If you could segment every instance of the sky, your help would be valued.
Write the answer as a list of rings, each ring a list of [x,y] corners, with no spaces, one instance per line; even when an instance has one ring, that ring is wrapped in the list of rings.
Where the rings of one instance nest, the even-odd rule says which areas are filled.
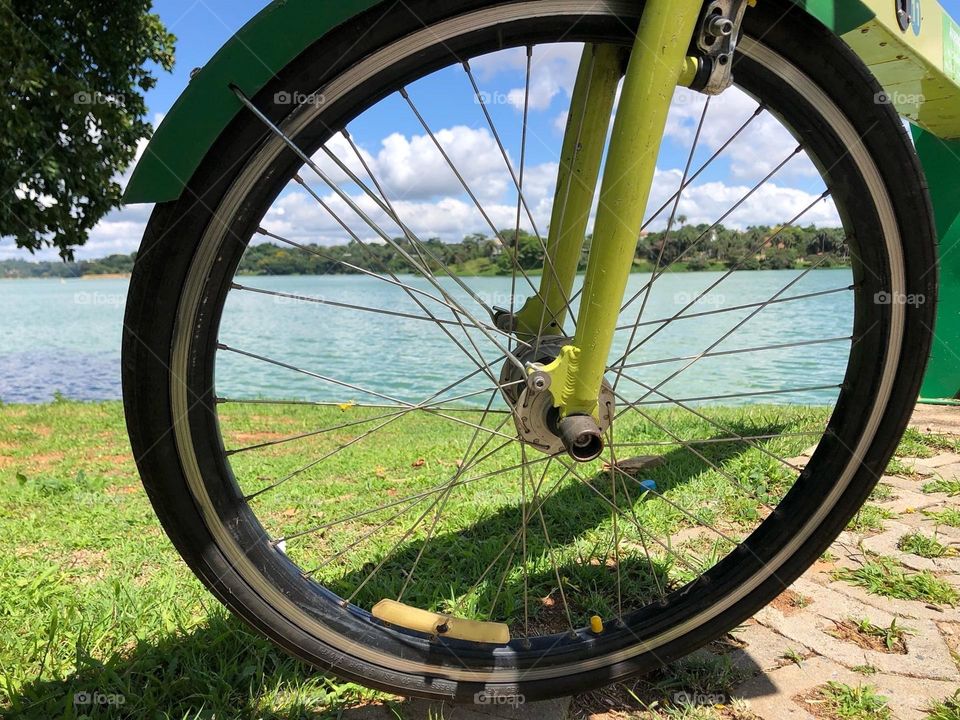
[[[453,66],[411,85],[409,96],[485,211],[483,215],[465,192],[414,113],[398,95],[390,96],[348,126],[352,137],[401,215],[418,235],[454,241],[473,231],[491,234],[491,226],[512,227],[516,220],[517,194],[514,182],[462,67]],[[521,225],[544,232],[549,221],[560,143],[581,46],[566,44],[534,49],[523,195],[528,206]],[[264,0],[156,0],[154,9],[177,38],[176,66],[172,73],[157,72],[158,84],[146,95],[150,119],[158,124],[187,84],[191,70],[204,64],[229,38],[266,4]],[[790,154],[796,143],[772,116],[765,114],[753,122],[750,131],[684,193],[678,211],[692,222],[713,222]],[[519,165],[526,54],[518,48],[471,60],[471,65],[515,173]],[[792,160],[724,222],[731,227],[785,222],[811,204],[824,188],[811,162],[803,154]],[[673,103],[648,210],[659,208],[678,188],[705,97],[681,89]],[[348,239],[334,218],[326,214],[302,188],[287,188],[263,221],[267,228],[292,239],[331,245]],[[79,259],[136,250],[152,207],[141,205],[115,210],[97,225],[87,245],[76,252]],[[712,102],[694,161],[695,169],[753,113],[757,103],[735,88]],[[398,229],[370,199],[325,157],[317,157],[343,191],[392,234]],[[372,241],[375,236],[331,189],[315,178],[310,184],[361,237]],[[813,204],[803,221],[837,225],[836,209],[827,201]],[[342,137],[335,137],[329,147],[363,178],[363,167]],[[0,259],[30,256],[6,239],[0,239]],[[960,17],[960,0],[948,0],[943,4],[956,17]],[[651,229],[660,229],[666,222],[667,213],[652,222]],[[41,251],[37,259],[54,259],[53,251]]]

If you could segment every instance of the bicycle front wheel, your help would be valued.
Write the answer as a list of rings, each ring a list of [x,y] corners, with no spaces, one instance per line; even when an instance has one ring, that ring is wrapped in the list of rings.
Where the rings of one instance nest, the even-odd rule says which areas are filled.
[[[649,218],[607,372],[611,411],[605,455],[593,463],[576,463],[539,438],[517,413],[518,365],[555,358],[573,327],[536,337],[516,335],[493,321],[496,306],[510,311],[538,292],[538,274],[551,272],[541,252],[557,164],[559,135],[534,117],[563,92],[562,76],[587,42],[630,46],[642,3],[554,0],[454,3],[413,0],[356,17],[293,62],[222,135],[180,199],[156,207],[138,256],[124,328],[124,395],[131,440],[147,490],[165,528],[192,569],[239,616],[302,659],[372,686],[403,694],[471,700],[478,693],[535,699],[591,688],[682,656],[743,621],[797,578],[844,528],[882,473],[914,405],[931,340],[935,294],[934,234],[925,186],[912,146],[892,108],[873,103],[879,88],[862,63],[828,31],[787,2],[768,1],[749,11],[735,66],[736,88],[711,101],[681,90],[674,102]],[[783,269],[760,270],[801,242],[794,230],[815,222],[843,228],[821,236]],[[776,203],[785,211],[774,227],[743,229]],[[498,95],[498,72],[518,85]],[[318,276],[274,278],[294,270]]]

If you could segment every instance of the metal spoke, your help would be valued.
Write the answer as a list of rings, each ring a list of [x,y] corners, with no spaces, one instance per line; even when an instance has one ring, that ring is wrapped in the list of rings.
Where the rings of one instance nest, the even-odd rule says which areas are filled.
[[[710,350],[692,355],[680,356],[630,363],[622,366],[621,371],[626,369],[664,364],[689,360],[696,361],[705,358],[735,355],[742,354],[807,346],[851,341],[854,337],[849,335],[813,340],[799,341],[788,343],[783,343],[728,350]]]
[[[469,375],[438,391],[420,403],[414,405],[382,395],[383,399],[408,406],[408,409],[389,418],[383,423],[341,446],[304,466],[293,471],[279,480],[245,498],[248,501],[287,482],[292,478],[316,466],[330,457],[362,440],[413,411],[419,409],[439,396],[468,379]],[[456,417],[440,415],[455,422],[465,424],[471,427],[478,427],[474,424],[466,422]],[[497,432],[512,443],[517,438]],[[307,371],[301,371],[311,375],[316,375]],[[493,432],[486,428],[482,428],[488,432]],[[294,370],[294,366],[287,366]]]
[[[666,399],[657,400],[648,400],[636,403],[638,405],[654,405],[673,404],[745,398],[783,394],[794,394],[819,391],[843,389],[843,384],[834,384],[814,386],[798,387],[774,390],[768,390],[739,393],[723,394],[675,399],[671,399],[661,392],[656,393]],[[632,378],[624,375],[625,379],[638,382]]]
[[[621,306],[621,313],[630,306],[659,276],[668,271],[671,266],[680,260],[699,245],[705,238],[739,208],[795,157],[803,150],[802,146],[798,146],[787,157],[776,166],[760,181],[755,185],[719,218],[706,229],[669,264],[649,279],[628,301]],[[820,196],[816,202],[822,200],[824,196]]]
[[[620,554],[620,540],[618,519],[619,513],[611,510],[611,518],[614,552],[614,557],[616,577],[616,592],[617,614],[618,620],[623,618],[622,597],[621,561]],[[610,476],[612,504],[617,507],[616,476],[614,469],[616,465],[616,458],[614,450],[613,434],[614,430],[612,424],[607,431],[607,441],[610,457],[609,478]]]
[[[753,491],[745,487],[732,475],[712,461],[702,453],[697,450],[693,444],[685,441],[657,421],[650,415],[626,400],[620,394],[614,394],[620,401],[625,403],[626,407],[619,413],[618,417],[629,410],[632,409],[639,413],[643,418],[663,432],[672,437],[687,450],[707,465],[744,491],[762,505],[772,512],[774,508],[758,498]],[[743,438],[735,438],[734,441],[741,441]]]
[[[803,209],[787,223],[778,229],[776,233],[762,242],[749,254],[742,257],[722,275],[696,296],[662,325],[650,333],[642,340],[632,347],[628,344],[627,349],[623,354],[614,364],[620,363],[633,352],[645,344],[697,302],[709,292],[733,274],[740,265],[750,254],[754,254],[781,235],[783,231],[792,226],[819,202],[826,198],[830,194],[828,190]],[[795,283],[791,283],[781,291],[756,308],[747,318],[751,317],[757,312],[768,306]],[[823,261],[825,257],[810,268],[818,267]],[[809,270],[799,276],[804,277]]]
[[[408,228],[399,221],[399,214],[391,202],[385,189],[376,176],[346,128],[340,132],[352,150],[369,178],[374,185],[390,213],[413,244],[413,238]],[[484,325],[476,328],[505,336],[508,343],[507,347],[511,350],[513,341],[521,342],[512,335],[490,325]],[[493,310],[488,306],[467,286],[457,277],[445,268],[446,272],[450,276],[492,315]],[[324,150],[328,156],[365,190],[367,189],[328,148],[324,147]],[[421,252],[421,244],[418,239],[414,246],[424,266],[428,268],[429,264],[425,261]],[[471,337],[467,337],[477,353],[482,357],[482,354]],[[466,335],[467,323],[460,323]],[[431,257],[436,258],[431,253]]]
[[[641,232],[647,229],[674,201],[680,193],[688,187],[720,157],[725,151],[752,123],[758,117],[767,109],[761,104],[756,109],[752,115],[708,158],[677,192],[669,198],[653,213],[649,217],[641,227]],[[573,294],[571,302],[579,297],[582,293],[582,289]]]
[[[450,614],[453,614],[462,607],[464,600],[477,589],[486,577],[507,551],[513,549],[521,535],[521,530],[518,530],[490,562],[478,578],[456,603]],[[569,472],[564,472],[547,493],[540,497],[540,502],[533,512],[539,511],[569,474]],[[535,502],[539,493],[540,484],[534,490],[534,496],[531,502]],[[526,463],[520,467],[528,467],[540,460]],[[546,470],[541,479],[541,485],[546,475]],[[532,512],[528,514],[528,518],[532,516]]]
[[[393,239],[378,226],[370,225],[375,232],[396,251],[416,270],[435,286],[448,300],[458,305],[468,317],[472,318],[461,305],[454,300],[439,283],[438,278],[431,272],[429,264],[424,255],[437,264],[446,276],[450,278],[492,317],[494,313],[492,308],[441,261],[400,218],[391,202],[374,192],[341,160],[328,147],[323,146],[322,151],[337,165],[340,170],[398,226],[419,256],[419,261],[414,258]],[[368,216],[344,192],[341,198],[352,203],[351,208],[360,215],[369,226],[372,221],[367,220]],[[329,185],[330,181],[324,175],[320,178]],[[376,180],[371,178],[378,188],[383,188]],[[311,169],[318,170],[314,168],[315,164],[311,164]],[[342,193],[338,187],[335,192]]]
[[[271,447],[317,436],[338,430],[385,419],[406,411],[401,410],[393,412],[386,413],[367,418],[355,420],[319,430],[302,433],[282,438],[233,449],[224,450],[224,455],[228,457],[242,453],[264,448]]]
[[[538,506],[536,511],[540,521],[547,547],[547,553],[553,569],[566,616],[570,629],[571,633],[575,633],[572,617],[558,566],[554,554],[553,546],[544,516],[542,512],[542,507]]]
[[[390,406],[400,409],[395,412],[386,413],[370,418],[357,420],[332,427],[303,433],[232,450],[224,451],[227,456],[251,450],[283,444],[315,436],[343,428],[387,418],[397,414],[404,414],[414,411],[420,411],[446,418],[441,408],[435,407],[434,401],[416,405],[402,405]],[[435,401],[436,403],[449,402],[466,399],[490,392],[489,388],[474,391],[451,398],[445,398]],[[460,424],[465,424],[471,427],[481,427],[459,419],[449,418]],[[521,383],[524,381],[515,381],[504,385],[504,387]],[[500,392],[499,388],[493,390],[495,396]],[[498,411],[497,414],[511,414],[505,411]],[[480,421],[482,423],[488,412],[484,414]],[[478,408],[473,413],[481,412]]]
[[[437,324],[441,324],[480,329],[471,323],[462,323],[453,320],[425,317],[409,313],[319,298],[243,285],[238,283],[231,283],[231,289],[251,293],[294,300],[302,302],[365,312]],[[501,334],[513,340],[514,336],[504,332],[492,326],[484,325],[487,330]],[[516,342],[532,347],[522,340],[516,339]]]
[[[522,117],[521,143],[518,188],[518,198],[514,239],[514,257],[519,258],[519,236],[521,221],[521,204],[523,200],[522,190],[525,176],[528,126],[530,86],[532,55],[532,46],[526,46],[526,60],[524,94],[524,105]],[[519,263],[514,263],[511,268],[511,287],[509,311],[511,318],[516,314],[516,270]]]
[[[728,543],[734,546],[738,546],[739,542],[729,537],[711,524],[696,516],[655,489],[651,487],[645,489],[668,504],[699,525],[707,528],[716,534]],[[621,474],[624,478],[632,480],[631,476],[618,467],[614,467],[612,470]]]
[[[631,347],[634,340],[651,294],[654,283],[657,278],[672,228],[675,222],[684,187],[696,152],[710,105],[711,97],[708,96],[703,109],[687,159],[681,179],[680,187],[675,195],[675,199],[668,222],[667,226],[650,280],[645,285],[644,295],[626,347]],[[620,364],[620,370],[615,372],[616,376],[612,387],[615,391],[621,379],[623,362],[624,364],[629,354],[625,354]]]
[[[401,409],[407,407],[402,405],[381,403],[333,402],[286,399],[267,399],[253,398],[249,399],[233,398],[217,398],[216,403],[221,404],[285,405],[338,408],[342,410],[367,408],[374,409]],[[430,404],[432,409],[446,413],[457,412],[475,414],[481,412],[480,407],[448,407]],[[488,414],[512,414],[510,410],[491,409]],[[515,381],[515,383],[506,383],[501,387],[507,387],[524,381]],[[449,402],[449,398],[442,401]],[[475,375],[477,371],[471,374]]]
[[[678,439],[670,441],[642,441],[617,443],[617,447],[669,447],[691,445],[706,445],[739,442],[744,439],[757,440],[819,436],[823,436],[823,431],[804,431],[802,432],[765,434],[737,437],[731,437],[696,439]],[[633,403],[635,407],[644,403]]]
[[[440,497],[434,499],[399,541],[382,558],[378,564],[342,604],[348,604],[386,563],[391,556],[415,530],[430,511],[440,502],[449,496],[449,491],[456,483],[456,479],[467,467],[457,469],[457,473],[446,483],[440,489]],[[390,524],[396,519],[418,505],[422,501],[418,501],[412,505],[398,512],[353,543],[326,562],[324,567],[341,556],[347,551],[358,545]],[[477,462],[476,458],[486,445],[486,442],[477,452],[468,467],[472,467],[490,455],[489,454]],[[315,574],[320,569],[319,567],[307,574]],[[412,575],[412,569],[408,580]]]
[[[557,456],[558,461],[578,480],[605,503],[626,517],[625,511],[617,506],[612,504],[610,500],[573,467],[569,465],[561,456]],[[685,559],[675,554],[668,545],[663,542],[653,534],[643,528],[634,512],[632,519],[637,531],[641,534],[646,534],[654,542],[661,547],[668,553],[675,557],[691,571],[696,571],[696,569],[686,563]]]
[[[389,278],[340,260],[336,260],[312,248],[275,234],[262,228],[257,229],[259,233],[285,243],[322,258],[333,260],[349,268],[399,287],[438,325],[444,333],[466,356],[474,364],[479,368],[484,368],[483,358],[475,358],[423,303],[418,296],[423,296],[441,304],[451,310],[458,323],[467,333],[457,308],[443,300],[425,291],[408,285],[399,281],[394,273],[380,260],[371,254],[368,247],[348,225],[334,213],[332,209],[297,176],[296,179],[327,213],[331,215],[361,248],[387,272]],[[493,374],[487,373],[491,380],[497,381]]]
[[[676,371],[660,382],[651,390],[639,399],[644,401],[648,396],[695,364],[728,338],[768,306],[768,302],[756,308],[713,343],[704,351],[691,359],[688,364]],[[825,261],[826,255],[817,262],[794,278],[770,298],[771,301],[777,298]],[[807,344],[813,344],[818,341],[811,341]]]
[[[482,324],[466,312],[443,288],[429,270],[425,261],[422,269],[414,260],[410,259],[408,254],[404,257],[411,263],[415,270],[419,270],[424,276],[441,294],[446,299],[445,304],[453,311],[454,317],[462,329],[468,341],[473,348],[478,358],[474,359],[467,349],[462,345],[446,327],[438,323],[438,327],[474,362],[480,367],[487,363],[483,354],[470,335],[467,330],[461,314],[464,314],[473,324],[473,326],[480,330],[488,338],[492,337]],[[332,212],[327,205],[315,190],[306,183],[297,175],[297,180],[308,194],[310,194],[322,207],[326,208],[328,212]],[[359,243],[368,257],[373,256],[366,244],[361,241],[358,236],[353,235],[354,240]],[[418,306],[432,318],[436,319],[416,297],[411,296]],[[390,240],[384,232],[381,237],[385,239],[389,244],[397,250],[400,250],[399,246],[392,240]],[[392,277],[396,277],[394,273],[384,263],[382,265]],[[340,164],[340,160],[331,155],[336,162]],[[336,188],[338,193],[343,192]],[[377,232],[381,232],[378,227]]]
[[[641,545],[661,602],[664,602],[666,596],[656,567],[651,557],[644,533],[638,533]],[[620,483],[626,499],[626,504],[629,509],[635,524],[639,527],[640,523],[636,515],[635,504],[632,498],[627,485],[623,477],[620,477]],[[611,455],[613,465],[616,465],[616,456],[611,435]]]
[[[256,231],[260,234],[296,248],[307,253],[338,264],[357,273],[372,277],[403,289],[409,294],[415,294],[429,299],[447,308],[456,313],[457,309],[442,299],[422,289],[414,287],[397,280],[394,276],[388,277],[324,253],[311,246],[305,245],[277,234],[261,227]],[[333,211],[321,198],[321,207],[337,221],[351,237],[353,241],[365,248],[366,246],[359,238]]]
[[[495,336],[484,330],[481,323],[449,294],[425,265],[421,265],[398,244],[366,213],[305,153],[289,138],[236,86],[232,84],[231,88],[243,104],[276,135],[346,204],[378,235],[429,281],[448,302],[458,308],[460,313],[476,325],[492,343],[500,349],[519,369],[524,370],[523,364],[508,350],[497,341]],[[362,181],[334,155],[324,148],[327,153],[348,176],[371,197],[377,205],[401,227],[411,242],[436,260],[418,239]],[[448,275],[457,283],[492,316],[492,309],[455,276],[447,271]],[[440,266],[446,270],[445,266],[440,262]]]
[[[504,241],[498,229],[463,176],[439,141],[434,133],[415,105],[406,88],[402,88],[399,93],[406,102],[426,133],[477,209],[483,219],[502,246],[509,246]],[[530,287],[534,294],[538,294],[538,289],[527,273],[519,263],[519,256],[515,252],[511,257],[511,261]],[[552,318],[557,321],[556,317]]]
[[[764,302],[756,302],[692,313],[685,313],[667,318],[661,318],[644,321],[636,325],[628,324],[616,327],[616,331],[628,330],[633,328],[698,318],[728,313],[760,306]],[[777,299],[766,304],[770,305],[782,304],[800,300],[830,295],[854,290],[856,285],[849,285],[844,287],[827,290],[811,292]]]
[[[538,229],[534,218],[523,193],[522,184],[518,179],[503,143],[478,85],[468,61],[464,61],[462,65],[471,83],[477,102],[481,108],[515,186],[518,192],[518,210],[522,206],[531,224],[534,234],[538,241],[544,254],[544,264],[548,267],[559,289],[561,285],[558,273],[545,243]],[[532,54],[532,47],[528,46],[527,51],[527,65],[528,69],[527,80],[525,89],[524,130],[526,129],[526,115],[529,98],[529,70]],[[564,296],[565,310],[569,309],[569,300]],[[519,216],[518,218],[518,233],[519,231]]]
[[[451,481],[441,495],[435,515],[424,540],[421,544],[414,562],[396,599],[400,602],[413,577],[425,550],[431,539],[453,489],[453,485],[468,465],[468,459],[473,446],[477,439],[480,427],[486,418],[486,411],[480,421],[478,427],[473,433],[458,468]],[[489,410],[499,393],[498,389],[493,391],[485,409]],[[486,439],[477,452],[481,451],[493,440],[494,436],[490,435]],[[505,418],[501,423],[501,427],[509,419]]]
[[[275,542],[282,542],[318,532],[358,519],[363,518],[381,511],[412,502],[444,491],[447,486],[445,482],[428,489],[409,496],[388,502],[376,507],[358,512],[343,518],[311,527],[286,536]],[[458,481],[455,486],[463,486],[483,479],[514,470],[520,465]],[[505,441],[491,451],[483,458],[475,464],[492,456],[512,443],[509,441]]]

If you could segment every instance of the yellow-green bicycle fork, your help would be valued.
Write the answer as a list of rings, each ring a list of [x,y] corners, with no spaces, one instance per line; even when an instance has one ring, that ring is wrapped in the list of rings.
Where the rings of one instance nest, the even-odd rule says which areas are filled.
[[[658,154],[676,85],[689,83],[697,67],[687,56],[703,5],[701,0],[647,0],[627,67],[600,188],[599,202],[573,342],[561,348],[555,360],[545,366],[530,366],[530,393],[550,392],[556,412],[559,435],[567,451],[579,461],[596,458],[603,448],[599,398],[619,313],[654,176]],[[575,86],[566,131],[540,290],[517,314],[513,325],[518,333],[536,336],[561,334],[590,216],[613,106],[626,55],[621,48],[602,46],[586,46]]]

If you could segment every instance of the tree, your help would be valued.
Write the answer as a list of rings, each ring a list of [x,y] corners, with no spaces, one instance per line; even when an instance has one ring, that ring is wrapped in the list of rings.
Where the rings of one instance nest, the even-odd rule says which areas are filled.
[[[72,258],[74,247],[84,244],[92,227],[107,213],[120,205],[121,189],[117,179],[134,158],[138,142],[151,134],[143,93],[155,86],[152,65],[168,71],[173,67],[174,38],[151,10],[151,0],[3,0],[0,4],[0,181],[4,193],[0,199],[0,237],[13,237],[18,245],[32,252],[45,246],[55,246],[64,260]]]

